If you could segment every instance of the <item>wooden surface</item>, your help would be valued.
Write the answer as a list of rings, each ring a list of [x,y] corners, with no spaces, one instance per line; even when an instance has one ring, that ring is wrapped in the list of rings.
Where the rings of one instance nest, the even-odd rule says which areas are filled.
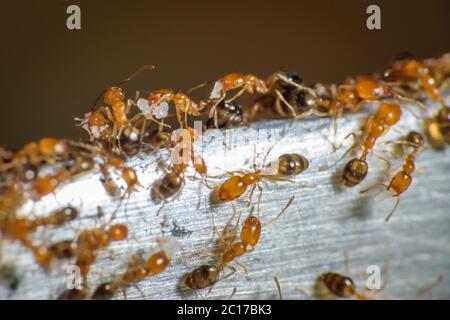
[[[261,219],[266,221],[276,216],[291,196],[295,195],[294,203],[275,223],[263,227],[261,239],[254,252],[238,259],[248,270],[248,279],[241,268],[232,276],[216,284],[210,292],[204,290],[188,294],[181,293],[177,284],[185,273],[211,259],[205,254],[213,244],[212,223],[221,230],[232,213],[231,203],[213,204],[210,200],[211,190],[198,180],[186,179],[186,184],[178,198],[166,203],[157,217],[161,205],[156,205],[150,198],[150,186],[163,172],[156,170],[156,155],[141,154],[130,161],[137,171],[142,186],[120,207],[115,222],[125,222],[130,228],[129,240],[109,245],[108,250],[100,254],[89,278],[92,288],[102,279],[107,280],[124,270],[128,258],[138,251],[150,253],[158,248],[156,239],[174,234],[183,246],[178,252],[175,260],[162,274],[145,280],[138,284],[147,299],[227,298],[236,287],[234,298],[251,299],[278,299],[278,294],[272,277],[277,276],[280,280],[284,299],[310,299],[309,295],[299,292],[296,287],[310,291],[317,276],[322,272],[335,271],[350,275],[360,287],[365,286],[361,276],[369,265],[382,266],[387,261],[389,278],[381,296],[392,298],[415,298],[421,288],[431,283],[441,274],[445,279],[429,293],[428,298],[450,298],[450,151],[427,151],[417,156],[417,166],[421,172],[415,172],[413,185],[401,198],[400,205],[391,220],[387,224],[383,220],[394,204],[394,199],[377,196],[379,189],[361,196],[359,191],[379,181],[388,182],[393,173],[386,173],[384,163],[371,156],[369,174],[365,182],[353,188],[343,188],[338,175],[349,158],[334,163],[353,142],[349,138],[335,154],[331,152],[332,131],[330,118],[291,122],[271,121],[229,131],[235,139],[226,143],[232,150],[225,151],[221,141],[209,142],[203,154],[211,175],[221,174],[223,170],[251,170],[253,146],[256,145],[258,165],[273,141],[258,141],[250,134],[247,141],[239,140],[250,131],[262,133],[273,130],[272,136],[280,135],[280,129],[286,130],[286,134],[274,147],[268,157],[269,163],[283,153],[294,152],[302,154],[310,160],[309,170],[293,178],[294,182],[264,182],[261,206]],[[96,206],[102,206],[106,220],[119,204],[106,194],[99,180],[99,172],[93,172],[61,187],[56,194],[48,196],[34,206],[27,204],[21,214],[44,214],[50,210],[69,203],[81,209],[82,218],[62,229],[48,230],[37,238],[45,237],[49,243],[62,239],[72,239],[82,227],[100,226]],[[0,285],[0,298],[53,299],[65,288],[67,262],[54,265],[48,275],[33,263],[28,252],[4,240],[3,263],[15,264],[22,280],[17,291],[11,293],[4,285]],[[341,142],[350,131],[358,132],[366,114],[348,114],[338,121],[337,141]],[[391,140],[404,135],[418,124],[408,112],[404,112],[401,122],[387,135],[379,140]],[[403,159],[389,154],[389,145],[379,145],[376,150],[392,160],[393,169],[398,169]],[[142,295],[133,285],[127,288],[127,299],[141,299]],[[244,218],[248,211],[245,202],[241,200],[236,203]],[[350,260],[347,269],[343,251],[348,251]],[[209,179],[209,184],[216,185],[223,179]],[[125,298],[120,291],[114,298]]]

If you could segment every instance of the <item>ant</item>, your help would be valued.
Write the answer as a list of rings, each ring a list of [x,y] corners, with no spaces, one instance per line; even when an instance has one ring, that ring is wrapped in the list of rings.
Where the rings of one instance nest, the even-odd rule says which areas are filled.
[[[125,94],[122,88],[118,87],[118,86],[131,80],[142,72],[155,69],[155,65],[146,65],[140,68],[127,78],[115,84],[114,86],[104,89],[100,95],[95,100],[91,112],[86,114],[84,119],[75,119],[80,121],[80,125],[88,131],[91,140],[103,140],[110,141],[115,144],[117,139],[122,139],[126,140],[129,138],[129,134],[122,138],[122,134],[125,129],[138,118],[142,114],[138,114],[131,119],[128,119],[128,115],[134,102],[130,100],[125,104]],[[96,105],[101,96],[103,96],[103,101],[106,106],[98,107]],[[143,127],[145,127],[145,120],[143,123]]]
[[[139,152],[141,145],[142,141],[143,131],[142,133],[144,127],[140,129],[134,126],[128,126],[123,129],[121,136],[120,134],[119,142],[120,148],[126,155],[131,156],[135,155]]]
[[[170,132],[158,130],[155,130],[149,133],[147,132],[143,138],[143,142],[152,146],[153,150],[155,150],[165,148],[173,147],[174,145],[171,139],[171,137],[172,133]]]
[[[188,123],[187,122],[187,115],[196,116],[200,116],[202,110],[205,106],[203,105],[199,105],[192,100],[185,94],[180,92],[176,93],[170,89],[159,89],[149,93],[147,100],[150,108],[152,109],[157,108],[160,104],[164,103],[166,104],[172,102],[175,106],[176,113],[178,122],[182,128],[184,127],[182,119],[180,114],[184,113],[184,124]]]
[[[79,211],[71,206],[68,206],[61,209],[56,210],[48,215],[43,217],[37,218],[33,220],[28,220],[28,226],[29,230],[34,230],[40,226],[60,226],[75,219],[79,216]]]
[[[49,250],[55,258],[60,259],[68,259],[73,257],[76,255],[77,245],[76,241],[70,240],[64,240],[54,243],[48,247]]]
[[[259,110],[273,113],[281,118],[293,117],[294,119],[301,118],[309,114],[321,116],[326,115],[313,107],[318,103],[317,93],[312,89],[302,85],[303,81],[296,72],[279,72],[273,74],[267,81],[269,88],[273,89],[276,95],[266,94],[257,99],[253,105],[244,109],[245,118],[247,122],[252,122]]]
[[[225,128],[232,127],[239,124],[246,122],[252,117],[248,115],[248,112],[243,110],[241,106],[235,103],[226,103],[225,101],[221,101],[216,107],[217,117],[218,118],[217,123],[217,128],[222,129],[220,128]],[[214,119],[210,118],[206,123],[206,128],[215,128]]]
[[[49,194],[54,192],[56,189],[58,187],[71,176],[68,170],[63,169],[55,174],[48,175],[41,177],[36,178],[32,183],[31,188],[31,198],[35,201],[37,201]]]
[[[391,217],[398,206],[400,201],[400,195],[404,193],[408,189],[411,184],[413,179],[411,175],[415,170],[415,158],[420,149],[424,144],[424,140],[423,136],[419,132],[411,131],[407,136],[405,141],[398,141],[395,143],[406,144],[412,147],[412,151],[406,156],[401,170],[396,173],[388,185],[382,184],[378,184],[371,187],[360,192],[364,193],[375,187],[380,185],[385,187],[387,191],[391,191],[393,194],[392,196],[396,198],[396,203],[394,207],[388,215],[386,216],[385,221],[387,222]]]
[[[209,98],[200,102],[202,109],[210,104],[211,106],[209,113],[209,118],[213,118],[215,127],[218,128],[218,118],[217,107],[223,100],[227,104],[231,103],[246,91],[250,94],[258,93],[262,94],[266,94],[271,91],[276,84],[280,81],[290,84],[300,89],[304,89],[308,90],[308,88],[304,87],[288,78],[284,72],[275,72],[265,81],[252,74],[244,74],[239,72],[235,72],[226,75],[215,82]],[[227,92],[232,91],[238,89],[240,90],[231,98],[225,100]],[[189,90],[189,92],[207,84],[206,82]],[[258,107],[249,113],[250,114],[257,112]],[[252,119],[251,115],[248,119]]]
[[[443,148],[445,144],[450,144],[450,107],[446,106],[441,108],[435,116],[431,118],[425,120],[426,131],[430,139],[432,145],[438,148]]]
[[[94,292],[91,298],[104,300],[112,298],[117,290],[121,288],[124,288],[131,283],[135,283],[142,280],[147,277],[157,275],[164,271],[175,257],[175,254],[180,245],[174,238],[169,237],[158,241],[160,248],[160,250],[152,254],[145,260],[137,256],[133,256],[130,262],[127,269],[116,281],[103,283],[98,286]]]
[[[287,178],[301,173],[309,167],[309,161],[304,156],[293,153],[291,154],[284,154],[279,157],[277,162],[278,166],[275,173],[264,174],[262,170],[255,170],[252,172],[247,172],[239,171],[223,182],[218,189],[218,196],[221,201],[231,201],[240,197],[247,189],[251,185],[256,186],[261,190],[262,190],[258,183],[263,179],[289,181]],[[252,190],[253,193],[254,188]]]
[[[220,256],[220,263],[217,265],[210,264],[202,265],[186,275],[183,280],[183,284],[190,289],[201,289],[213,286],[217,281],[222,280],[232,275],[236,270],[235,268],[229,265],[229,263],[238,257],[253,251],[260,239],[262,227],[263,224],[270,224],[276,221],[289,207],[292,203],[295,197],[293,195],[284,207],[276,217],[267,222],[262,222],[257,216],[253,215],[253,206],[248,216],[243,223],[239,237],[239,240],[235,241],[236,236],[235,234],[229,239],[224,239],[222,240],[230,242],[225,250]],[[224,277],[220,278],[221,273],[226,266],[233,271]],[[228,231],[226,226],[222,235],[226,236]],[[236,208],[233,206],[234,212]],[[233,218],[235,214],[231,217]]]
[[[136,172],[132,167],[125,167],[124,162],[121,158],[113,157],[109,157],[101,167],[101,171],[103,178],[103,184],[107,192],[112,196],[117,196],[120,192],[118,187],[114,181],[113,181],[109,171],[111,167],[121,172],[121,176],[126,184],[126,188],[125,193],[123,197],[127,196],[129,197],[136,187],[140,185]]]
[[[165,174],[161,179],[155,182],[152,188],[152,199],[158,201],[165,200],[175,195],[181,188],[185,181],[184,175],[190,161],[191,161],[196,172],[205,177],[207,176],[207,167],[203,158],[199,156],[194,156],[193,142],[195,141],[197,133],[194,128],[186,128],[180,130],[178,137],[177,144],[174,145],[174,149],[172,152],[172,160],[175,160],[171,167],[170,171]]]
[[[215,81],[214,86],[210,94],[209,99],[203,100],[200,101],[200,109],[202,110],[207,106],[211,106],[209,113],[209,118],[213,118],[215,127],[218,128],[218,114],[216,110],[218,105],[223,101],[228,104],[232,102],[246,91],[251,94],[256,92],[261,93],[267,93],[269,89],[268,88],[265,81],[251,74],[245,74],[236,72],[228,74],[221,78]],[[229,91],[237,90],[235,89],[241,89],[231,98],[225,101],[226,93]],[[187,91],[189,93],[209,83],[210,82],[205,82]]]
[[[29,234],[36,230],[40,226],[46,226],[50,225],[55,226],[60,226],[70,221],[73,221],[79,214],[78,210],[72,207],[65,207],[65,208],[54,211],[47,216],[31,220],[23,218],[10,217],[6,216],[0,220],[0,231],[13,240],[17,240],[26,248],[31,250],[36,260],[42,267],[47,268],[53,259],[53,255],[50,249],[42,245],[35,246],[29,238]]]
[[[417,81],[432,101],[437,102],[443,107],[446,105],[444,99],[440,95],[439,90],[437,86],[436,79],[431,73],[430,68],[426,66],[423,62],[415,59],[405,59],[396,61],[386,70],[384,74],[384,78],[395,81],[405,81],[410,82]]]
[[[50,251],[45,246],[41,245],[36,246],[32,242],[28,237],[30,232],[29,226],[29,222],[25,219],[21,219],[11,218],[13,219],[2,218],[0,221],[0,231],[11,239],[15,240],[20,242],[22,246],[30,250],[32,253],[37,263],[44,268],[48,268],[53,257]]]
[[[18,273],[15,267],[12,265],[3,261],[2,253],[3,251],[3,242],[4,241],[0,240],[0,283],[8,284],[7,285],[9,289],[9,290],[13,291],[17,290],[21,281],[21,278]]]
[[[368,120],[368,124],[366,128],[365,138],[361,146],[357,147],[362,149],[361,157],[350,160],[345,166],[342,178],[345,186],[352,187],[363,181],[367,174],[368,170],[368,165],[366,161],[367,156],[371,153],[374,146],[378,138],[389,130],[389,128],[396,124],[400,120],[401,114],[401,109],[399,105],[395,103],[381,103],[378,107],[374,115]],[[343,157],[351,150],[355,148],[351,148],[345,153]]]
[[[160,201],[165,200],[175,195],[179,191],[181,187],[184,183],[184,171],[177,170],[176,168],[172,167],[172,170],[167,173],[159,180],[154,183],[152,187],[152,199],[159,202]]]
[[[41,138],[38,142],[32,142],[27,144],[16,152],[14,154],[8,163],[3,164],[1,168],[2,171],[12,168],[33,168],[36,172],[36,167],[43,163],[53,164],[55,161],[68,159],[70,150],[67,141],[63,139],[51,138]]]
[[[122,224],[115,224],[105,228],[105,226],[100,228],[88,229],[82,230],[76,241],[76,253],[75,251],[76,260],[75,264],[80,268],[80,273],[84,278],[85,281],[91,265],[93,264],[100,249],[105,248],[110,243],[114,241],[122,241],[128,236],[128,227]],[[104,215],[101,207],[97,207],[100,218]],[[115,216],[115,211],[111,217],[109,223],[111,223]]]
[[[325,287],[331,294],[337,297],[342,298],[349,298],[353,297],[359,300],[367,300],[368,298],[364,295],[358,292],[355,287],[353,280],[349,277],[333,272],[327,272],[320,275],[319,276],[316,281],[316,285]]]

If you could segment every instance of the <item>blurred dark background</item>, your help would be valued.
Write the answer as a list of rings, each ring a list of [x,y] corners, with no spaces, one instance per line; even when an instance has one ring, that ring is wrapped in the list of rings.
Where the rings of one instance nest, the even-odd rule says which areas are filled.
[[[1,42],[1,80],[2,98],[0,130],[0,144],[14,149],[29,141],[44,136],[72,137],[80,134],[75,128],[73,118],[88,111],[93,101],[103,88],[125,77],[144,64],[156,64],[157,70],[146,73],[123,86],[130,94],[165,87],[183,90],[204,81],[215,79],[233,71],[251,72],[264,78],[281,67],[298,71],[307,83],[341,81],[348,75],[371,72],[383,68],[392,57],[403,52],[410,52],[419,57],[435,56],[450,50],[450,0],[410,1],[334,1],[330,0],[296,1],[140,1],[59,0],[55,1],[11,1],[2,3],[0,24]],[[70,31],[66,27],[66,9],[71,3],[81,6],[81,30]],[[381,7],[381,30],[367,30],[366,25],[366,7],[374,3]]]

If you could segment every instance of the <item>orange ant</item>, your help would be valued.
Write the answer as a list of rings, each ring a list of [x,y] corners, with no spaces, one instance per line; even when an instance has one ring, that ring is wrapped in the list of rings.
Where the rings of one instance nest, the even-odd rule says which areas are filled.
[[[136,172],[132,167],[126,167],[122,159],[115,157],[109,157],[101,167],[102,179],[103,184],[107,192],[112,196],[117,196],[120,192],[118,187],[114,181],[113,181],[109,171],[111,167],[121,172],[121,176],[127,185],[126,190],[124,196],[128,195],[128,198],[136,187],[140,185]]]
[[[178,121],[183,129],[184,126],[181,117],[181,113],[185,114],[184,120],[184,124],[188,123],[187,122],[187,115],[196,116],[200,116],[202,109],[205,107],[201,105],[200,106],[192,100],[185,94],[180,92],[176,93],[170,89],[159,89],[149,93],[147,100],[150,108],[152,109],[157,108],[160,104],[164,103],[168,103],[172,102],[175,106],[176,113]]]
[[[64,169],[63,169],[56,173],[57,174],[42,176],[44,177],[39,177],[32,181],[31,190],[31,198],[36,201],[40,200],[40,199],[49,194],[54,192],[58,186],[59,186],[70,177],[70,172]]]
[[[80,121],[80,126],[84,127],[88,132],[92,140],[97,139],[109,141],[113,141],[122,136],[122,132],[142,114],[137,115],[131,119],[128,119],[128,114],[134,102],[129,101],[125,104],[125,94],[121,88],[117,86],[131,80],[141,73],[147,70],[152,70],[156,67],[152,65],[146,65],[140,68],[127,78],[119,82],[113,86],[105,89],[95,100],[92,108],[92,112],[86,114],[84,119],[76,119]],[[96,104],[102,95],[104,104],[111,107],[96,107]],[[145,127],[145,120],[143,123],[143,127]]]
[[[255,169],[253,172],[246,172],[240,171],[234,174],[220,185],[218,189],[218,196],[221,201],[231,201],[240,197],[247,189],[251,185],[256,186],[261,190],[262,190],[258,183],[263,179],[289,181],[288,177],[300,174],[309,167],[309,161],[304,156],[295,153],[291,154],[283,154],[278,159],[278,166],[275,173],[264,174],[263,171]],[[254,188],[252,190],[253,193]]]
[[[439,103],[443,108],[445,105],[445,101],[440,95],[439,90],[436,83],[436,79],[431,74],[430,68],[420,61],[413,59],[406,59],[404,60],[395,61],[390,68],[385,71],[384,76],[385,78],[394,80],[395,81],[418,81],[427,94],[431,100]]]
[[[165,200],[175,195],[184,183],[184,175],[190,160],[196,172],[205,177],[207,176],[207,167],[203,158],[199,156],[194,156],[193,143],[195,141],[197,133],[193,128],[186,128],[181,130],[178,136],[178,143],[174,145],[174,149],[172,152],[172,157],[173,163],[169,172],[166,173],[163,178],[155,182],[152,188],[152,198],[157,201]]]
[[[323,286],[333,295],[340,298],[349,298],[353,297],[359,300],[367,300],[368,298],[364,295],[358,292],[355,287],[353,280],[349,277],[333,272],[327,272],[322,274],[318,277],[316,281],[316,285]]]
[[[22,218],[10,217],[5,217],[0,220],[0,231],[13,240],[17,240],[26,248],[31,250],[37,263],[47,269],[53,259],[52,251],[44,245],[35,246],[29,238],[29,234],[35,230],[40,226],[50,225],[59,226],[67,222],[74,220],[78,215],[78,211],[70,206],[56,211],[45,217],[39,218],[32,220]]]
[[[203,110],[207,106],[211,106],[209,113],[209,118],[214,118],[214,124],[217,129],[218,125],[218,115],[216,111],[217,107],[225,98],[228,91],[232,91],[236,89],[240,89],[233,97],[225,101],[227,104],[232,102],[246,91],[251,94],[256,92],[261,93],[267,93],[269,89],[268,88],[265,81],[260,79],[254,75],[236,72],[228,74],[216,81],[215,81],[213,89],[208,99],[200,101],[200,110]],[[199,85],[189,90],[188,93],[207,84],[208,82]]]
[[[120,241],[125,239],[128,234],[128,228],[122,224],[114,224],[107,228],[101,227],[103,228],[86,229],[80,232],[76,242],[76,253],[75,251],[76,260],[75,264],[80,268],[80,273],[84,278],[85,281],[91,265],[94,263],[98,251],[105,247],[113,241]],[[103,213],[102,209],[98,206],[99,216],[102,217]],[[115,211],[110,219],[110,224],[115,217]]]
[[[92,295],[92,299],[99,299],[104,300],[112,298],[117,290],[121,288],[124,288],[131,283],[135,283],[142,280],[147,277],[157,275],[164,271],[175,257],[175,253],[179,246],[178,242],[172,238],[168,238],[158,241],[160,250],[152,254],[144,261],[141,257],[133,256],[129,264],[127,269],[116,281],[103,283],[98,286]]]
[[[374,146],[377,140],[381,135],[385,134],[387,130],[398,122],[401,116],[401,109],[399,105],[395,103],[381,103],[378,107],[374,115],[369,119],[367,127],[364,141],[360,147],[362,151],[361,157],[350,160],[345,167],[343,174],[343,182],[345,186],[353,187],[363,181],[367,174],[368,170],[368,165],[366,161],[368,154],[371,153]],[[347,150],[343,157],[347,154]],[[352,147],[349,151],[353,149]]]
[[[11,168],[20,167],[29,165],[35,167],[39,165],[43,162],[51,164],[58,160],[67,160],[69,153],[69,147],[66,140],[54,138],[43,138],[36,142],[29,143],[14,153],[11,160],[0,168],[4,170]]]
[[[260,239],[262,227],[263,224],[270,224],[276,221],[288,208],[292,203],[295,197],[291,197],[286,205],[276,217],[267,222],[261,222],[259,218],[253,215],[253,206],[249,214],[243,223],[238,242],[234,241],[236,236],[235,235],[230,239],[230,243],[226,249],[221,255],[221,261],[217,266],[210,264],[201,266],[195,269],[184,277],[183,284],[190,289],[201,289],[213,286],[216,282],[220,280],[220,275],[224,268],[226,267],[232,270],[230,274],[222,278],[222,280],[233,274],[236,270],[235,268],[229,265],[229,263],[238,257],[253,251]],[[226,235],[227,227],[226,227],[223,234]]]
[[[360,192],[364,193],[375,187],[380,185],[385,187],[387,191],[392,191],[393,195],[392,196],[396,198],[396,203],[394,207],[388,215],[386,216],[385,221],[389,220],[398,206],[400,201],[400,195],[404,193],[408,189],[411,184],[413,179],[411,175],[415,170],[415,158],[417,154],[420,149],[424,144],[424,140],[423,136],[419,132],[411,131],[408,135],[405,141],[397,141],[396,143],[406,144],[412,146],[412,151],[406,156],[401,170],[397,172],[388,185],[382,184],[378,184],[371,187]]]

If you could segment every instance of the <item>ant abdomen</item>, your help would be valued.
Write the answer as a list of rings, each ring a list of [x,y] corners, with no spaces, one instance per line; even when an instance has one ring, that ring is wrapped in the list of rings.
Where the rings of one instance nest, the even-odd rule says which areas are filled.
[[[367,162],[356,158],[351,160],[347,163],[347,164],[344,169],[343,176],[343,181],[345,185],[351,187],[356,185],[363,181],[366,176],[368,172],[368,166]]]
[[[77,246],[76,243],[71,240],[63,240],[65,241],[58,242],[50,246],[49,249],[56,258],[61,259],[66,259],[71,258],[75,256]]]
[[[299,174],[304,171],[309,167],[309,160],[304,157],[298,154],[292,153],[294,154],[284,154],[279,157],[278,162],[278,174],[287,177]]]
[[[202,289],[214,285],[219,279],[220,272],[216,266],[210,265],[203,265],[193,270],[193,271],[185,277],[184,283],[188,288],[193,289]]]
[[[223,101],[217,105],[216,110],[218,119],[217,126],[218,128],[222,128],[231,127],[243,123],[243,114],[241,106],[235,103],[227,103]],[[206,123],[206,128],[215,128],[214,119],[210,118]]]
[[[169,198],[177,193],[184,182],[184,178],[182,172],[175,171],[169,173],[163,177],[160,181],[156,182],[152,189],[152,199],[161,201]]]
[[[319,281],[323,283],[328,290],[333,294],[338,297],[352,297],[355,293],[355,289],[353,281],[348,277],[335,273],[331,272],[327,272],[319,276]]]
[[[81,300],[85,298],[86,297],[86,293],[85,290],[81,289],[67,289],[58,296],[57,300]]]
[[[121,149],[124,152],[129,156],[132,156],[138,153],[140,149],[141,143],[141,133],[139,129],[133,126],[128,126],[123,129],[123,130],[119,139]]]
[[[111,299],[114,295],[116,290],[115,289],[112,283],[109,282],[99,285],[93,294],[91,298],[91,299],[96,300],[107,300]]]
[[[226,201],[233,200],[241,196],[246,190],[248,186],[242,177],[237,175],[231,177],[223,183],[220,187],[218,191],[219,198],[223,201]]]

